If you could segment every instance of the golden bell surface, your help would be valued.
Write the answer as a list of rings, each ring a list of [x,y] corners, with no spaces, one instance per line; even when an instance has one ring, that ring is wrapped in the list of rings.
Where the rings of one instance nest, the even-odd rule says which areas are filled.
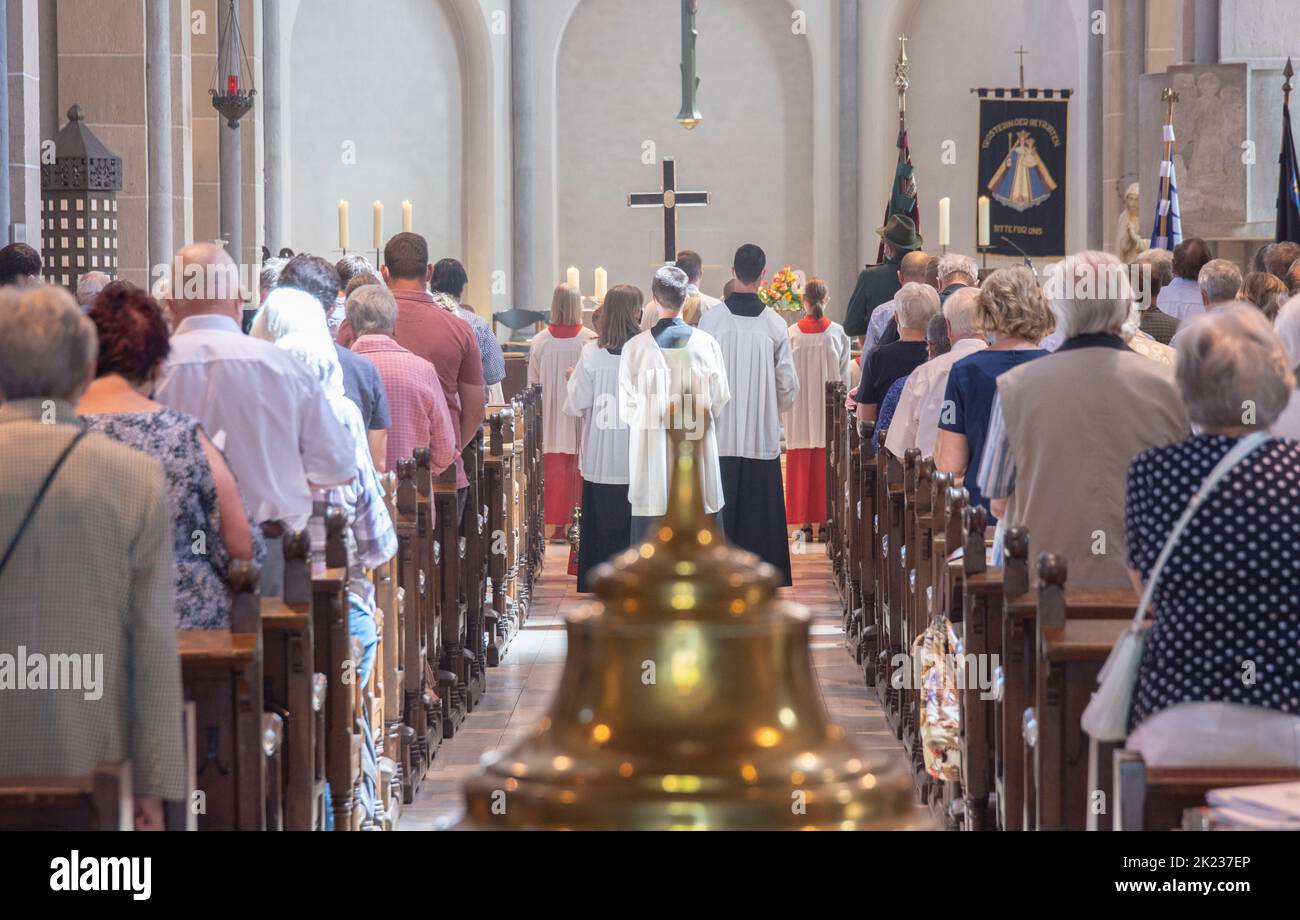
[[[466,783],[464,829],[708,830],[897,829],[921,826],[908,777],[855,748],[827,713],[814,675],[809,648],[810,616],[805,608],[775,600],[777,573],[752,555],[727,546],[704,509],[692,442],[679,435],[669,510],[653,539],[599,570],[595,589],[600,601],[569,617],[566,666],[548,713],[511,753],[489,755],[480,773]]]

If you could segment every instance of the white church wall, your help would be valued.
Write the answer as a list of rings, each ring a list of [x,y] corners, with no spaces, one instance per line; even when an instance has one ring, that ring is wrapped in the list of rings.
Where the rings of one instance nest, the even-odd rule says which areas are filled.
[[[350,201],[350,250],[374,256],[371,205],[376,199],[384,202],[384,238],[401,230],[401,202],[410,199],[414,208],[414,230],[428,237],[433,257],[462,252],[465,237],[462,204],[463,167],[462,84],[457,21],[442,0],[313,0],[301,4],[292,20],[289,99],[290,246],[334,258],[339,248],[337,210],[339,199]]]
[[[978,101],[969,88],[1018,86],[1017,47],[1024,44],[1027,87],[1071,90],[1067,246],[1082,249],[1087,236],[1087,166],[1089,138],[1086,123],[1088,42],[1097,39],[1090,31],[1087,0],[904,0],[872,2],[872,17],[893,27],[886,29],[874,24],[864,29],[862,72],[864,107],[862,182],[865,262],[874,262],[879,239],[873,232],[883,216],[896,162],[897,106],[894,72],[900,30],[907,34],[911,73],[908,107],[909,139],[919,187],[922,230],[928,249],[938,250],[938,201],[944,197],[952,198],[952,250],[974,254],[976,239]],[[945,141],[955,142],[955,162],[946,165],[942,159]],[[990,265],[1006,262],[990,258]]]
[[[677,157],[680,189],[712,192],[712,207],[680,211],[679,247],[699,249],[706,262],[705,290],[717,294],[729,276],[730,258],[737,244],[753,241],[763,246],[775,268],[786,262],[810,272],[824,271],[815,258],[814,245],[819,220],[833,231],[835,216],[830,204],[818,216],[814,178],[819,143],[815,123],[813,56],[808,36],[792,33],[792,6],[785,0],[717,0],[701,7],[698,52],[704,125],[689,133],[673,121],[679,106],[680,29],[675,9],[629,0],[587,0],[577,7],[559,45],[556,86],[556,216],[558,249],[552,261],[558,280],[568,264],[580,267],[588,293],[595,266],[609,269],[611,283],[632,282],[646,291],[655,266],[662,261],[662,221],[657,211],[628,211],[627,193],[659,189],[661,157]],[[827,30],[833,25],[829,7],[809,13],[809,21]],[[533,305],[544,306],[550,289],[533,293]],[[643,161],[646,142],[654,143],[654,163]],[[830,96],[819,107],[829,121]],[[824,92],[832,92],[827,68]],[[834,197],[829,180],[823,194]]]

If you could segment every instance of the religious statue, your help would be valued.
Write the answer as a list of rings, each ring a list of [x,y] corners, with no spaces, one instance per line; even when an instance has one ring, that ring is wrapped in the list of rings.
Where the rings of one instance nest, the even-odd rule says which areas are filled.
[[[1038,154],[1035,140],[1028,130],[1020,130],[1010,139],[1011,146],[1007,156],[989,183],[988,188],[993,197],[1002,205],[1020,213],[1047,201],[1058,186]]]
[[[1124,198],[1125,208],[1118,220],[1115,238],[1115,251],[1122,262],[1126,264],[1131,262],[1150,247],[1141,230],[1139,209],[1140,195],[1139,183],[1134,183],[1128,187]]]

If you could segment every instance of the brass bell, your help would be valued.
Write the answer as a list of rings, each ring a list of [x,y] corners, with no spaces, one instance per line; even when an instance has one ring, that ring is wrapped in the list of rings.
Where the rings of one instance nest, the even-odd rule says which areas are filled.
[[[653,539],[597,571],[594,588],[599,601],[568,618],[566,667],[548,713],[513,751],[488,755],[480,772],[466,783],[464,829],[708,830],[897,829],[926,826],[914,808],[911,780],[884,760],[858,750],[831,720],[820,695],[809,652],[810,614],[805,608],[775,598],[778,582],[775,571],[752,555],[728,546],[704,509],[692,440],[674,431],[676,454],[668,511]]]

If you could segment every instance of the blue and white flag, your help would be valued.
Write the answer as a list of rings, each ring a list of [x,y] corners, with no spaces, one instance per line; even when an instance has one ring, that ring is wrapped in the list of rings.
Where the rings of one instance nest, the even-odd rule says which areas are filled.
[[[1172,150],[1175,137],[1173,126],[1168,124],[1164,127],[1164,137],[1167,155],[1160,169],[1160,197],[1155,218],[1151,245],[1152,249],[1173,250],[1182,240],[1182,232],[1176,174]]]

